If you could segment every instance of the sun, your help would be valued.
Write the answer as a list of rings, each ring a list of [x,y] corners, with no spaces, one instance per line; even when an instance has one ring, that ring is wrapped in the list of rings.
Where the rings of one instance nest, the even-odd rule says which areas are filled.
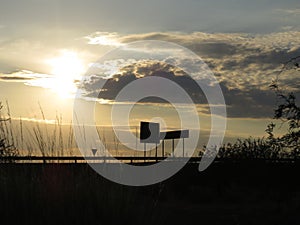
[[[79,58],[77,53],[72,51],[67,50],[63,50],[60,55],[58,57],[47,60],[48,63],[52,68],[51,72],[53,75],[66,77],[69,76],[76,77],[83,73],[84,69],[84,67],[81,59]]]
[[[79,80],[81,75],[85,72],[85,67],[82,61],[76,52],[68,50],[62,50],[59,56],[46,60],[46,63],[50,66],[51,70],[50,72],[54,78],[46,82],[51,82],[46,85],[56,92],[59,96],[63,98],[67,98],[74,94],[76,90],[75,80]]]

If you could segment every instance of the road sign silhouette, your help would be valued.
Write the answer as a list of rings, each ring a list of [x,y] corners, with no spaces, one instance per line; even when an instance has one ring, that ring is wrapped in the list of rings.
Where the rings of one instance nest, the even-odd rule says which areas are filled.
[[[143,143],[159,143],[160,141],[160,127],[159,123],[145,122],[142,121],[140,127],[140,142]]]

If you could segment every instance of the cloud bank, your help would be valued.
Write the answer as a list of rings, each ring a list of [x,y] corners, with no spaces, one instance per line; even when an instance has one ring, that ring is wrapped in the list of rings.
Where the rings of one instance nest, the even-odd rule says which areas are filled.
[[[183,46],[191,50],[201,57],[209,66],[217,78],[223,91],[228,108],[229,117],[271,117],[272,115],[275,102],[275,94],[268,88],[273,79],[279,78],[279,84],[288,91],[299,92],[300,88],[300,77],[299,71],[290,68],[286,71],[282,71],[283,66],[286,62],[295,57],[300,55],[300,32],[294,31],[285,32],[266,34],[216,33],[206,33],[198,32],[186,34],[187,33],[159,33],[133,34],[124,36],[118,35],[113,36],[120,43],[127,43],[144,40],[159,40],[173,42]],[[140,71],[150,76],[154,73],[158,76],[168,76],[169,79],[178,80],[180,76],[176,75],[174,70],[160,65],[160,72],[156,70],[154,65],[150,65],[146,68],[141,65],[134,64],[119,71],[112,77],[107,80],[97,80],[97,76],[93,77],[89,88],[97,86],[97,82],[105,83],[104,91],[102,90],[98,97],[112,99],[125,85],[141,76]],[[190,95],[198,96],[192,100],[198,103],[203,103],[203,94],[198,90],[194,89],[192,83],[183,84],[187,81],[181,81],[181,85],[185,86],[185,90],[189,88]],[[186,77],[182,70],[181,79]],[[296,64],[294,61],[292,67]]]

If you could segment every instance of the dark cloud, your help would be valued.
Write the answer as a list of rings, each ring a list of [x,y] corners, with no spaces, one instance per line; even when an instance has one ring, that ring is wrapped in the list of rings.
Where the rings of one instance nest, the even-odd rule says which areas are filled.
[[[284,32],[272,33],[263,35],[259,34],[225,33],[204,33],[200,32],[190,33],[157,33],[135,34],[120,37],[120,42],[127,42],[153,39],[173,42],[188,48],[200,56],[213,72],[220,82],[226,82],[227,86],[232,89],[236,88],[246,90],[253,88],[259,90],[261,89],[266,90],[271,82],[279,73],[282,68],[284,63],[290,59],[300,54],[300,32],[294,31],[288,31]],[[295,80],[295,76],[291,77],[281,75],[281,82],[289,89],[294,90],[295,86],[291,80]],[[292,84],[292,86],[287,85]]]
[[[128,84],[142,77],[153,76],[163,77],[172,80],[182,87],[191,97],[196,104],[201,104],[205,105],[207,102],[204,94],[195,81],[189,76],[182,71],[178,70],[172,66],[158,62],[152,63],[144,63],[136,63],[125,67],[120,70],[120,73],[114,75],[110,78],[104,78],[100,76],[91,76],[89,80],[85,83],[85,88],[88,92],[88,97],[96,97],[110,100],[114,100],[120,91]],[[223,92],[227,107],[228,117],[245,118],[263,118],[272,117],[276,101],[275,93],[269,89],[264,90],[253,87],[246,90],[236,88],[232,89],[228,87],[229,85],[225,82],[220,82],[220,86]],[[161,103],[165,102],[164,100],[156,97],[149,97],[140,101],[142,102]],[[184,99],[178,98],[176,99],[178,103],[184,103]],[[131,101],[125,98],[124,101]],[[209,113],[208,109],[205,113]]]
[[[273,49],[266,52],[262,50],[255,54],[249,55],[239,62],[239,66],[244,67],[250,64],[270,64],[270,66],[274,68],[283,64],[295,57],[300,55],[300,47],[297,48],[292,50],[288,49]]]
[[[128,35],[119,40],[126,42],[152,39],[168,41],[174,42],[190,49],[201,57],[213,72],[215,76],[218,80],[222,89],[226,103],[229,117],[238,117],[261,118],[272,117],[274,108],[276,103],[276,98],[274,92],[270,90],[269,86],[273,79],[277,77],[283,67],[283,64],[292,58],[300,55],[300,37],[299,32],[286,32],[263,35],[235,34],[217,34],[195,33],[190,34],[176,33],[155,33],[132,35]],[[106,91],[101,95],[106,97],[111,96],[115,96],[127,83],[136,79],[142,74],[162,76],[175,81],[186,89],[189,94],[198,96],[192,100],[196,103],[205,103],[198,100],[205,99],[203,93],[190,83],[184,73],[180,76],[175,76],[174,69],[164,68],[159,64],[160,72],[153,66],[132,65],[127,67],[123,73],[116,76],[117,79],[111,78],[106,86]],[[294,73],[280,73],[280,85],[284,86],[286,91],[296,91],[297,96],[300,89],[299,74]]]
[[[221,81],[220,85],[222,89],[227,107],[227,113],[228,117],[235,117],[239,118],[243,117],[256,118],[264,118],[273,117],[273,112],[276,101],[275,93],[271,90],[262,90],[253,88],[249,90],[233,89],[228,89],[227,84]]]
[[[0,73],[0,80],[7,81],[14,81],[19,82],[17,81],[23,82],[36,79],[42,78],[49,77],[49,75],[41,74],[26,70],[19,70],[8,73]]]
[[[195,43],[188,44],[184,47],[186,47],[192,50],[196,53],[203,56],[216,58],[217,57],[228,57],[229,55],[236,54],[238,50],[238,47],[227,43],[218,42],[210,43],[199,43],[195,42]]]
[[[87,97],[96,97],[110,100],[114,100],[118,94],[125,86],[134,81],[140,78],[145,77],[149,77],[153,76],[162,77],[170,80],[174,82],[184,89],[190,96],[192,100],[196,103],[205,103],[206,101],[203,93],[196,82],[189,76],[183,71],[173,67],[171,65],[159,62],[149,62],[147,63],[143,62],[129,65],[120,69],[120,73],[114,75],[110,78],[106,78],[99,76],[92,76],[84,83],[83,87],[87,93]],[[155,97],[153,98],[146,98],[140,102],[146,102],[144,101],[156,103],[163,101]],[[184,99],[179,96],[174,100],[178,103],[184,103]],[[129,101],[131,99],[123,99]],[[174,89],[174,95],[176,95],[175,91]]]
[[[17,81],[32,80],[33,78],[26,77],[22,77],[10,76],[2,76],[1,75],[0,80],[8,80],[13,81],[13,80]]]

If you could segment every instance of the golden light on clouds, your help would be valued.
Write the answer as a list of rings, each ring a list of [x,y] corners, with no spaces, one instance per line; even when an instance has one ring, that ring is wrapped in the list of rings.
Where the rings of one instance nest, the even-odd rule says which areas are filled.
[[[95,45],[112,46],[117,46],[115,47],[121,46],[124,44],[119,41],[120,36],[116,33],[102,32],[96,32],[94,33],[89,35],[84,38],[88,39],[88,44]]]

